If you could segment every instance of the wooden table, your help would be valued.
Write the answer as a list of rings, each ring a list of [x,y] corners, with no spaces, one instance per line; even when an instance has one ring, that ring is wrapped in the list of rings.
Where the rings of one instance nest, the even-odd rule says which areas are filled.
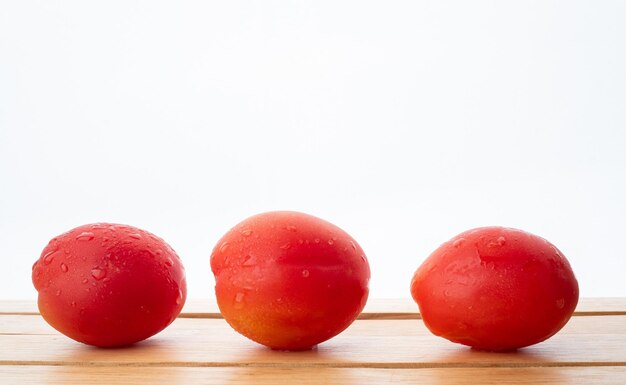
[[[128,348],[114,349],[99,349],[77,343],[58,333],[42,320],[33,302],[0,301],[0,384],[164,384],[381,384],[385,383],[416,384],[626,384],[626,298],[607,299],[582,299],[574,316],[563,330],[548,341],[516,352],[494,353],[475,351],[431,335],[419,318],[416,306],[409,300],[371,300],[359,319],[345,332],[313,350],[304,352],[285,352],[273,351],[249,341],[232,330],[220,316],[214,303],[200,301],[188,303],[179,318],[163,332],[148,340]]]

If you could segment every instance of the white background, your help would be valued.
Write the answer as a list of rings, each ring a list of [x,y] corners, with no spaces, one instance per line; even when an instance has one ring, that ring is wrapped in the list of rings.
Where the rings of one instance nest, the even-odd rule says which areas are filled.
[[[164,237],[179,253],[187,269],[190,299],[213,297],[209,257],[213,245],[233,224],[255,213],[279,209],[300,210],[327,219],[348,231],[365,249],[372,267],[371,297],[409,297],[408,285],[415,268],[441,243],[465,229],[486,225],[518,227],[543,236],[558,246],[569,259],[579,280],[582,296],[626,296],[626,203],[626,2],[622,1],[203,1],[14,1],[0,1],[0,298],[35,298],[30,268],[50,238],[81,224],[102,221],[132,224]]]

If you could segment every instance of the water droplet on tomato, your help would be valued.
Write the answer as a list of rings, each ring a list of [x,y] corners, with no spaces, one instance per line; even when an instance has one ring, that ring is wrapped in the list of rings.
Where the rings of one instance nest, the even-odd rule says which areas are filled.
[[[82,281],[83,284],[87,284],[88,283],[88,279],[86,278],[85,277]]]
[[[503,247],[506,242],[506,238],[502,236],[500,236],[497,240],[498,245]]]
[[[60,296],[62,292],[63,291],[59,289],[59,290],[56,291],[56,296]]]
[[[83,241],[89,241],[93,239],[94,239],[95,236],[94,233],[90,232],[83,232],[77,236],[76,239],[76,240]]]
[[[138,240],[142,239],[141,235],[137,233],[133,233],[129,234],[129,237],[134,239]]]
[[[46,253],[44,256],[43,261],[45,265],[48,265],[53,261],[54,257],[54,253],[57,251],[53,251]]]
[[[350,241],[350,246],[351,244],[352,249],[356,251],[357,249],[357,248],[354,242],[352,241]]]
[[[556,307],[559,309],[563,309],[565,304],[565,302],[564,298],[561,298],[556,301]]]
[[[60,267],[63,272],[67,272],[68,271],[68,267],[65,263],[61,263],[60,266]]]
[[[76,307],[76,302],[74,301],[72,301],[71,304],[72,307]]]
[[[105,278],[107,273],[106,270],[98,268],[95,268],[91,270],[91,274],[93,277],[95,279],[99,281]]]
[[[173,261],[172,259],[168,257],[165,262],[165,265],[169,266],[167,267],[172,267],[173,265]]]
[[[289,243],[285,243],[287,244],[282,244],[284,245],[280,246],[280,249],[286,250],[290,248],[291,246],[291,244]]]
[[[453,247],[457,248],[461,247],[465,240],[464,238],[459,238],[453,242]]]
[[[317,245],[318,244],[322,241],[318,238],[315,238],[314,241]]]
[[[246,230],[241,230],[240,233],[242,236],[247,237],[251,235],[253,231],[249,229],[244,229]]]
[[[287,227],[286,225],[286,229],[289,231],[290,231],[294,232],[297,231],[297,227],[292,225],[288,225]]]
[[[310,274],[309,270],[306,270],[306,269],[302,271],[302,277],[304,278],[308,278]]]
[[[329,245],[333,245],[336,239],[334,238],[330,238],[332,239],[328,239],[328,241],[327,241]]]
[[[363,262],[367,262],[366,256],[363,254],[362,253],[360,257],[362,261]]]
[[[244,303],[243,302],[245,294],[242,292],[238,292],[235,296],[234,302],[235,300],[234,307],[236,309],[240,309],[244,307]]]
[[[230,245],[228,242],[225,242],[220,246],[219,251],[222,253],[226,252],[226,251]]]
[[[256,263],[256,258],[248,254],[248,255],[245,256],[243,262],[242,261],[242,266],[254,266]]]

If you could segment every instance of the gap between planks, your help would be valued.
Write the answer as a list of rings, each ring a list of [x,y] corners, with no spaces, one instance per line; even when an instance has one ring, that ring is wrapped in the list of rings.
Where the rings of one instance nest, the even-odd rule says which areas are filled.
[[[169,368],[264,368],[287,369],[312,368],[359,369],[435,369],[458,368],[552,368],[569,367],[574,368],[597,367],[626,367],[626,361],[600,362],[589,362],[585,361],[575,362],[519,362],[515,363],[509,362],[308,362],[229,362],[217,362],[213,361],[199,362],[174,362],[170,361],[154,362],[85,362],[18,360],[0,361],[0,367],[5,366],[52,366],[75,367],[95,367],[110,368],[119,367],[152,368],[158,367]]]

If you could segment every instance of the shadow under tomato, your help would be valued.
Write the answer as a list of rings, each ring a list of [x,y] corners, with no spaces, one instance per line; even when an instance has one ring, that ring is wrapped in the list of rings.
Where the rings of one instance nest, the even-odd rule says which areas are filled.
[[[158,367],[158,363],[173,362],[176,358],[173,352],[172,345],[173,341],[156,337],[151,338],[128,346],[111,348],[101,348],[83,344],[67,339],[66,344],[62,350],[64,354],[57,357],[53,366],[47,367],[41,382],[47,384],[107,384],[118,383],[149,384],[163,381],[167,383],[178,383],[182,373],[178,370],[183,368]]]
[[[515,350],[503,351],[491,351],[472,348],[459,345],[455,345],[456,349],[449,349],[439,357],[439,361],[451,366],[459,366],[463,367],[472,366],[490,367],[505,366],[541,366],[553,363],[554,359],[534,347],[529,347]]]
[[[460,347],[441,356],[440,361],[443,367],[432,371],[433,384],[450,385],[496,383],[510,383],[523,378],[523,383],[559,383],[566,375],[567,368],[555,366],[555,362],[553,358],[532,347],[509,351],[499,352],[481,350],[465,347]]]
[[[58,361],[64,365],[91,366],[109,366],[113,365],[122,366],[143,366],[152,364],[156,362],[168,362],[175,359],[173,345],[175,341],[170,339],[155,337],[142,341],[123,347],[110,347],[104,348],[87,345],[73,341],[68,339],[63,349],[64,355],[58,357]]]

